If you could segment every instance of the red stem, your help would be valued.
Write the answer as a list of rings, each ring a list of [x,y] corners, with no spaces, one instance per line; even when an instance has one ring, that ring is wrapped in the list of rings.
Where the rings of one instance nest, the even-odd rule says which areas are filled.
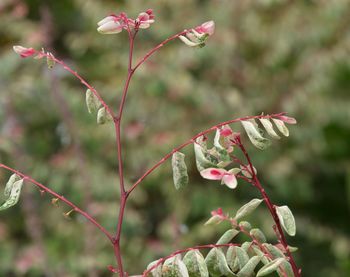
[[[32,178],[14,169],[3,164],[0,164],[0,168],[4,168],[20,176],[39,187],[42,190],[50,194],[59,199],[63,202],[70,206],[75,212],[79,213],[99,229],[104,233],[111,242],[113,242],[113,238],[111,234],[102,226],[98,223],[96,219],[95,219],[89,214],[78,207],[73,203],[65,198],[65,197],[58,194],[44,185],[38,182]]]
[[[188,145],[193,143],[198,137],[205,135],[213,131],[222,126],[241,121],[246,120],[262,118],[271,118],[280,116],[286,113],[279,113],[277,114],[268,115],[250,116],[244,117],[231,120],[220,123],[206,130],[199,133],[186,142],[175,148],[170,152],[167,154],[152,167],[143,174],[133,185],[128,191],[127,194],[129,195],[139,184],[145,178],[151,173],[168,159],[176,152],[180,150]]]
[[[128,74],[125,83],[120,104],[119,105],[119,111],[117,117],[114,117],[114,121],[116,137],[116,141],[118,154],[118,166],[120,182],[119,181],[120,195],[120,204],[117,224],[115,237],[113,241],[114,251],[116,257],[118,269],[119,276],[122,277],[124,276],[123,264],[122,259],[120,248],[120,240],[125,210],[125,208],[129,194],[129,191],[125,190],[124,178],[123,163],[122,155],[121,134],[121,124],[123,112],[127,95],[129,88],[130,82],[133,75],[137,68],[141,65],[154,53],[163,46],[169,42],[177,38],[185,32],[184,31],[173,36],[167,39],[152,49],[138,62],[134,68],[132,66],[133,57],[134,41],[137,33],[136,29],[133,33],[128,27],[129,43],[129,51]]]
[[[115,238],[113,243],[114,247],[114,252],[116,257],[118,268],[119,276],[122,277],[124,276],[123,265],[121,253],[120,248],[120,239],[123,221],[125,211],[125,207],[127,200],[127,194],[125,188],[124,180],[123,161],[122,156],[121,133],[121,122],[126,99],[131,79],[133,75],[134,71],[132,68],[132,59],[133,55],[134,41],[137,31],[133,33],[128,29],[129,39],[129,51],[128,74],[125,83],[119,108],[118,116],[114,120],[118,158],[119,181],[120,197],[120,204],[117,224]]]
[[[289,250],[288,244],[283,231],[281,225],[280,221],[276,212],[275,206],[273,204],[262,186],[256,175],[250,158],[245,148],[241,142],[239,137],[238,139],[237,137],[237,144],[242,151],[247,160],[248,163],[252,174],[252,183],[260,192],[263,197],[264,201],[268,208],[272,216],[278,231],[280,241],[285,249],[291,265],[293,270],[293,272],[296,277],[300,277],[301,275],[300,271],[297,266],[290,251]]]

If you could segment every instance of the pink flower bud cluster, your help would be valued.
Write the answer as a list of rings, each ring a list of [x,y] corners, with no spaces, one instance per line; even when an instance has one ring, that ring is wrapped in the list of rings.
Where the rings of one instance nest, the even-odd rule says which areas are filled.
[[[130,30],[135,29],[133,30],[144,29],[149,28],[151,24],[155,21],[154,19],[155,17],[151,8],[146,11],[140,13],[136,19],[128,18],[126,14],[122,13],[118,15],[111,15],[106,17],[97,23],[99,27],[97,30],[102,34],[116,34],[122,32],[123,29]]]
[[[205,42],[208,37],[214,34],[215,29],[215,25],[214,21],[208,21],[195,28],[188,31],[186,33],[184,36],[179,36],[180,39],[187,45],[191,47],[201,47],[205,46]]]

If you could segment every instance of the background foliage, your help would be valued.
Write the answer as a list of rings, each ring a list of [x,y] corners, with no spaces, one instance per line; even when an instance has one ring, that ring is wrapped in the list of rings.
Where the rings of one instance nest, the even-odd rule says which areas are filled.
[[[127,183],[132,183],[152,164],[171,149],[196,133],[221,121],[241,116],[284,111],[297,118],[299,124],[291,129],[291,137],[280,141],[264,152],[249,147],[250,153],[269,194],[277,204],[287,204],[294,212],[297,222],[297,236],[289,241],[299,247],[297,262],[303,269],[303,276],[349,276],[350,272],[350,119],[350,2],[346,0],[299,0],[260,0],[234,1],[228,0],[128,1],[62,0],[58,1],[22,0],[1,0],[0,7],[0,161],[28,174],[86,208],[109,229],[115,229],[118,197],[116,153],[112,126],[97,126],[94,118],[87,113],[84,103],[84,89],[81,84],[57,66],[50,72],[41,61],[21,60],[11,51],[14,44],[44,48],[70,64],[98,89],[109,103],[118,104],[127,64],[127,41],[125,33],[117,36],[101,36],[96,31],[96,22],[111,12],[127,11],[131,17],[148,8],[154,8],[157,22],[149,29],[140,33],[136,50],[137,58],[157,43],[174,33],[212,19],[216,22],[217,31],[204,49],[195,50],[186,47],[179,41],[172,43],[157,54],[136,75],[130,89],[123,125]],[[177,249],[214,242],[221,234],[221,227],[202,227],[211,210],[221,207],[232,212],[243,203],[257,195],[254,190],[243,183],[233,192],[201,178],[195,168],[192,148],[186,151],[190,174],[190,186],[178,192],[173,189],[170,162],[147,178],[135,192],[128,205],[122,241],[126,267],[130,274],[141,273],[148,263]],[[27,184],[19,206],[0,214],[0,276],[110,276],[105,265],[114,264],[113,252],[103,236],[76,215],[68,222],[61,214],[68,210],[64,205],[54,208],[49,197]],[[270,219],[265,209],[261,207],[251,220],[273,236]],[[3,185],[10,174],[0,171],[0,180]]]

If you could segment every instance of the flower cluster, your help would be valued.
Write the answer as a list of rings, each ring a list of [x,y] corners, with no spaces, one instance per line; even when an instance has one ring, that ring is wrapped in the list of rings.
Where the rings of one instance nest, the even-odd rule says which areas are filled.
[[[97,30],[102,34],[116,34],[122,32],[123,29],[131,30],[132,29],[136,30],[149,28],[151,24],[155,21],[154,19],[155,17],[151,8],[146,11],[140,13],[136,19],[128,18],[126,14],[122,13],[118,15],[111,15],[106,17],[97,23],[99,27]]]
[[[213,35],[215,30],[215,25],[214,21],[208,21],[195,28],[190,30],[186,32],[184,36],[179,36],[180,39],[187,45],[191,47],[201,47],[205,46],[205,42],[209,36]]]

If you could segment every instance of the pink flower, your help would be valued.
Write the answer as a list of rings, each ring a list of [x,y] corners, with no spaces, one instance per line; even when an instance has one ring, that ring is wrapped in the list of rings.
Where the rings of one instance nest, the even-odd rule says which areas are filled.
[[[155,17],[152,9],[149,9],[145,12],[140,13],[135,21],[138,25],[139,23],[138,27],[142,29],[145,29],[150,27],[150,24],[154,23],[155,21],[154,19]]]
[[[214,34],[215,28],[215,22],[213,21],[208,21],[195,28],[195,32],[196,31],[201,34],[208,34],[210,36]]]
[[[197,27],[186,32],[185,36],[182,35],[178,37],[181,40],[187,45],[191,47],[201,47],[205,46],[205,42],[209,36],[213,34],[215,29],[215,25],[214,21],[208,21]]]
[[[26,58],[32,56],[36,54],[36,50],[32,48],[26,48],[21,46],[15,45],[17,46],[13,46],[13,50],[23,58]]]
[[[150,24],[154,23],[154,19],[155,17],[152,9],[149,9],[145,12],[140,13],[136,19],[129,18],[126,13],[121,13],[118,15],[110,15],[98,22],[98,32],[105,34],[116,34],[122,32],[123,29],[129,30],[136,29],[145,29],[150,27]]]
[[[224,184],[228,187],[232,189],[236,188],[237,184],[237,180],[234,174],[224,169],[216,168],[209,168],[202,170],[200,173],[203,178],[211,180],[221,180],[222,184]]]
[[[123,27],[118,18],[117,16],[112,15],[106,17],[97,23],[99,27],[98,27],[97,31],[101,33],[102,34],[115,34],[120,33],[123,29]]]
[[[211,215],[214,216],[218,216],[223,219],[226,217],[224,216],[222,208],[218,208],[217,210],[211,211]]]

